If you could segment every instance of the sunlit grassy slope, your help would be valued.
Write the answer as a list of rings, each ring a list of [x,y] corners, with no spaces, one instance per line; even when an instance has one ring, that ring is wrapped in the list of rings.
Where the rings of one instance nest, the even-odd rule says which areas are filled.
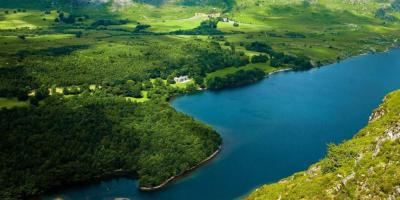
[[[306,171],[297,173],[276,183],[264,186],[256,190],[247,197],[247,199],[398,199],[399,195],[400,173],[400,91],[396,91],[388,95],[385,100],[379,108],[375,110],[371,117],[369,124],[358,133],[354,138],[339,145],[330,145],[328,155],[321,161],[313,165]]]

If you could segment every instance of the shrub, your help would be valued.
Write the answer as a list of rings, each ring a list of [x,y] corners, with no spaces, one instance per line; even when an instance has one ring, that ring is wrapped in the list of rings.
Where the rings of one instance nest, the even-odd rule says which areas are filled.
[[[140,32],[151,27],[150,25],[146,24],[139,24],[135,27],[134,32]]]

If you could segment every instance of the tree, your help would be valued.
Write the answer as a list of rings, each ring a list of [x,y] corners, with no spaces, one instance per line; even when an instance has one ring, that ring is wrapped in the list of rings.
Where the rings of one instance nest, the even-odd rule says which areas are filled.
[[[75,17],[76,16],[70,15],[67,17],[65,17],[61,18],[60,16],[61,21],[67,24],[74,24],[76,20]]]
[[[156,78],[154,81],[154,86],[158,86],[158,87],[162,86],[166,86],[165,85],[162,79],[160,78]]]
[[[204,85],[204,78],[201,76],[197,75],[193,77],[195,83],[201,87],[205,86]]]
[[[268,60],[269,59],[267,55],[263,55],[259,54],[261,55],[256,55],[251,58],[251,62],[254,63],[266,63]]]
[[[176,83],[174,79],[174,75],[169,75],[167,78],[167,83],[171,84],[175,84]]]
[[[17,97],[19,101],[24,101],[28,100],[29,97],[26,92],[20,92]]]
[[[64,13],[62,12],[60,12],[58,16],[61,22],[62,20],[63,22],[64,17]]]
[[[24,35],[18,35],[18,38],[22,40],[26,40],[26,36]]]
[[[281,67],[283,64],[281,60],[276,58],[272,58],[271,61],[270,65],[273,67]]]
[[[303,0],[302,4],[303,2],[303,5],[304,8],[308,8],[312,5],[311,4],[310,0]]]
[[[391,4],[392,8],[397,11],[400,11],[400,0],[393,0],[393,2]]]
[[[82,34],[82,31],[79,31],[75,33],[76,38],[81,38]]]
[[[217,27],[217,25],[219,21],[216,19],[210,19],[208,20],[202,21],[199,28],[202,29],[216,29]]]
[[[137,33],[145,30],[146,29],[150,28],[151,26],[152,25],[144,24],[138,24],[135,28],[133,32],[136,32]]]
[[[386,12],[384,8],[379,8],[375,13],[375,17],[382,18],[384,18],[386,16]]]
[[[31,105],[38,106],[39,105],[39,101],[36,97],[33,97],[29,98],[29,101]]]
[[[189,92],[195,92],[197,89],[195,85],[196,84],[191,83],[186,86],[186,90]]]
[[[272,47],[269,45],[262,42],[254,41],[256,42],[253,42],[245,46],[247,47],[245,47],[247,50],[260,52],[266,53],[270,53],[272,51]]]
[[[135,85],[130,88],[130,89],[132,96],[132,97],[137,98],[142,98],[141,88],[142,87],[138,84]]]
[[[44,99],[49,96],[49,90],[45,87],[41,87],[35,91],[35,98],[39,101]]]
[[[152,88],[153,87],[153,83],[152,85],[151,81],[147,80],[143,82],[143,88],[146,90],[148,90]]]

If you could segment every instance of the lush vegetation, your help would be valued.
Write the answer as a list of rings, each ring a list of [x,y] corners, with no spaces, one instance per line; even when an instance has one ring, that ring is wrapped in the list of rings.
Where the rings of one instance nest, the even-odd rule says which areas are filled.
[[[256,190],[246,198],[249,199],[353,199],[395,199],[399,197],[400,171],[400,166],[399,162],[400,156],[400,91],[396,91],[388,95],[383,103],[372,115],[369,124],[357,134],[354,138],[339,145],[332,144],[328,146],[328,155],[319,162],[311,166],[307,171],[297,173],[276,183],[264,186]]]
[[[289,67],[293,68],[295,70],[304,70],[312,68],[313,66],[309,58],[308,58],[304,56],[298,57],[290,55],[286,55],[283,53],[274,51],[270,45],[261,42],[255,41],[245,46],[247,50],[259,52],[268,54],[271,59],[270,63],[272,67],[288,66]],[[264,55],[257,55],[252,57],[252,62],[254,63],[261,62],[265,62],[269,59]]]
[[[304,70],[363,53],[385,50],[399,44],[399,1],[371,0],[359,2],[320,0],[321,1],[283,0],[268,1],[260,0],[230,0],[174,1],[152,0],[135,1],[43,0],[0,0],[0,101],[1,128],[0,135],[0,199],[23,198],[43,193],[56,186],[94,179],[121,170],[137,177],[142,186],[153,186],[191,167],[211,154],[222,143],[215,132],[190,118],[173,110],[166,102],[172,97],[203,88],[216,89],[239,86],[261,80],[266,74],[283,69]],[[175,83],[174,76],[189,76],[189,82]]]
[[[178,34],[193,35],[219,35],[223,33],[217,29],[218,21],[219,23],[218,19],[216,19],[212,18],[201,22],[199,26],[191,30],[179,30],[172,33]]]
[[[207,80],[207,88],[211,89],[212,90],[216,90],[228,87],[235,87],[248,84],[253,83],[264,78],[265,74],[263,70],[256,68],[257,69],[245,70],[239,70],[232,74],[229,74],[225,77],[215,77],[208,79]]]
[[[140,184],[144,186],[152,186],[160,183],[172,176],[181,173],[202,160],[215,151],[221,142],[219,136],[209,128],[182,114],[176,112],[164,102],[152,102],[141,104],[128,102],[122,99],[86,94],[78,98],[64,99],[57,95],[48,98],[42,102],[40,106],[30,106],[26,108],[3,109],[0,113],[1,125],[1,134],[0,157],[2,164],[0,175],[0,184],[2,188],[0,194],[2,198],[24,198],[41,193],[50,188],[80,181],[88,181],[96,177],[123,171],[133,175],[137,174],[140,179]]]

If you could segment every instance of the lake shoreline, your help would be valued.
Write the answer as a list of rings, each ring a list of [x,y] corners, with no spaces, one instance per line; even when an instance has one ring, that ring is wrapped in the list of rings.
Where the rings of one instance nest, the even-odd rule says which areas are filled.
[[[67,183],[56,186],[49,190],[40,194],[32,196],[30,198],[39,200],[48,195],[55,194],[66,189],[69,189],[82,186],[86,186],[91,184],[95,184],[104,181],[112,180],[118,178],[138,179],[139,177],[136,171],[132,171],[120,169],[117,169],[112,171],[103,173],[104,174],[98,175],[88,180],[74,181],[76,182]]]
[[[157,186],[148,188],[146,187],[140,187],[141,192],[142,191],[154,191],[162,189],[166,186],[171,182],[184,176],[193,171],[197,169],[197,167],[204,164],[209,160],[213,159],[218,153],[219,149],[215,152],[208,158],[202,162],[186,171],[179,175],[171,177],[161,184]],[[339,63],[343,61],[361,56],[372,54],[389,52],[389,51],[400,48],[400,45],[396,44],[394,44],[390,47],[389,47],[382,51],[369,51],[362,53],[354,55],[350,55],[346,57],[344,57],[340,59],[335,62],[327,63],[323,65],[319,66],[316,66],[309,69],[305,70],[306,71],[322,67],[324,67],[332,65],[336,63]],[[285,69],[280,69],[267,73],[266,74],[262,80],[269,77],[269,76],[283,72],[289,72],[296,71],[295,69],[291,68],[283,68]],[[184,94],[184,95],[188,95],[209,90],[210,89],[204,88],[200,88],[202,89],[198,89],[196,92],[188,93]],[[168,102],[170,103],[178,97],[183,95],[178,95],[178,96],[171,97]],[[230,88],[224,88],[221,90],[232,89]],[[221,144],[220,148],[223,145]],[[257,82],[252,83],[253,84]],[[241,87],[243,86],[238,86]]]
[[[47,192],[43,193],[42,195],[32,196],[33,199],[40,199],[47,195],[54,193],[54,194],[60,191],[65,189],[65,187],[70,188],[87,185],[104,181],[111,180],[117,178],[123,178],[134,179],[139,180],[139,175],[135,172],[118,169],[111,172],[102,174],[95,177],[91,179],[77,182],[60,185],[55,187]],[[149,192],[163,189],[172,183],[188,175],[195,170],[201,167],[214,159],[221,152],[222,148],[222,143],[212,154],[200,162],[186,170],[178,175],[173,176],[166,180],[162,183],[156,186],[152,187],[148,187],[142,186],[137,189],[143,192]]]
[[[134,172],[130,172],[118,170],[114,170],[114,171],[97,176],[89,180],[75,182],[73,183],[69,183],[65,185],[57,186],[49,191],[45,192],[41,195],[35,196],[33,198],[41,199],[42,197],[52,193],[60,191],[65,189],[65,187],[74,187],[82,185],[86,185],[94,183],[101,181],[107,180],[124,177],[138,180],[139,176]],[[149,192],[154,191],[161,190],[168,186],[172,183],[190,174],[197,169],[218,156],[222,148],[222,143],[217,150],[212,154],[208,157],[199,163],[180,174],[175,176],[171,177],[163,182],[163,183],[153,187],[139,187],[138,190],[145,192]],[[396,49],[400,48],[400,45],[393,44],[393,46],[388,48],[383,51],[370,51],[362,53],[355,55],[351,55],[336,61],[336,62],[327,63],[323,65],[314,67],[305,71],[307,71],[316,68],[327,66],[360,56],[366,55],[370,54],[383,53]],[[267,78],[271,75],[276,74],[281,72],[285,72],[294,71],[291,67],[286,69],[282,69],[267,73],[264,78]],[[175,96],[170,97],[168,101],[170,104],[175,98],[193,93],[186,93],[186,94]],[[203,90],[198,90],[194,93],[208,90],[210,89],[201,89]],[[230,88],[226,88],[225,90]]]
[[[179,180],[179,179],[184,177],[198,168],[209,162],[215,158],[221,151],[222,149],[222,145],[220,145],[217,149],[216,151],[215,151],[209,156],[205,159],[200,162],[194,166],[177,175],[171,177],[166,180],[162,183],[156,186],[151,187],[147,187],[143,186],[139,187],[139,190],[145,192],[155,191],[158,190],[162,189],[170,184],[175,181]]]

